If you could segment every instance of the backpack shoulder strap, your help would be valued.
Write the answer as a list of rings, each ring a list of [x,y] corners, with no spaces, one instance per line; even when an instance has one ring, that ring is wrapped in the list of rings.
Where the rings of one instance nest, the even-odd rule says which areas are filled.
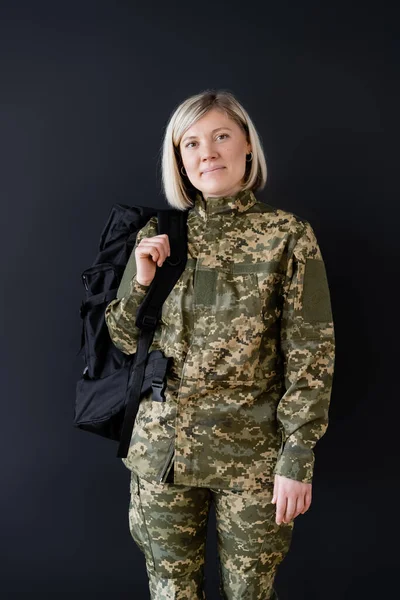
[[[144,299],[138,309],[135,324],[140,330],[135,358],[128,382],[128,399],[123,422],[117,457],[127,457],[132,431],[140,400],[140,393],[144,376],[146,363],[148,354],[164,301],[172,290],[185,268],[187,260],[187,220],[188,210],[182,211],[172,209],[157,211],[159,233],[168,233],[171,253],[160,268],[156,267],[156,274]]]

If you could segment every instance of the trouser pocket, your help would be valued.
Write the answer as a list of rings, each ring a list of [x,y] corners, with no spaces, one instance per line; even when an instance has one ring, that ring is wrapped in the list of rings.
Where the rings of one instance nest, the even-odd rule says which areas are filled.
[[[149,538],[141,502],[141,498],[139,477],[133,471],[131,472],[130,491],[129,514],[129,525],[131,536],[143,554],[144,554],[147,566],[154,568],[154,559]]]

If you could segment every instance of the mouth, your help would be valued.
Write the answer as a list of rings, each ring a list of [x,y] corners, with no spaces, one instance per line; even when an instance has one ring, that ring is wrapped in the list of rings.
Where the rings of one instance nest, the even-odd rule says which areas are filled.
[[[216,168],[209,169],[202,172],[201,175],[205,175],[209,173],[212,173],[216,171],[224,169],[226,167],[214,167]]]

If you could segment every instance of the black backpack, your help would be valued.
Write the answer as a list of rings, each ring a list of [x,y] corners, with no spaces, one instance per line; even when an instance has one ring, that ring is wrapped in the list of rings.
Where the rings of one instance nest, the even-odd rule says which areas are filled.
[[[141,396],[152,390],[152,400],[164,401],[166,374],[173,358],[165,357],[159,349],[148,353],[161,312],[162,305],[185,269],[187,258],[187,210],[169,209],[158,210],[146,207],[114,204],[100,238],[98,255],[92,265],[81,274],[85,290],[85,299],[81,302],[80,313],[82,324],[81,347],[77,355],[83,353],[85,367],[76,387],[74,426],[120,442],[117,457],[127,457],[133,427]],[[135,244],[137,232],[156,214],[158,234],[168,233],[171,253],[161,267],[156,266],[156,274],[137,312],[135,324],[140,330],[136,353],[132,355],[124,354],[112,343],[104,316],[106,307],[116,296],[122,276]]]

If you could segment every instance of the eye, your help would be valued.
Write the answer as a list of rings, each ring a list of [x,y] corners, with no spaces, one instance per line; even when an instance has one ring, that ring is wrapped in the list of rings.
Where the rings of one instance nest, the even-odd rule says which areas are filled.
[[[224,133],[222,134],[218,134],[216,138],[225,137],[229,138],[229,134]],[[191,147],[192,144],[196,144],[196,142],[192,142],[194,141],[190,142],[189,141],[186,145],[185,143],[185,148],[187,148]]]

